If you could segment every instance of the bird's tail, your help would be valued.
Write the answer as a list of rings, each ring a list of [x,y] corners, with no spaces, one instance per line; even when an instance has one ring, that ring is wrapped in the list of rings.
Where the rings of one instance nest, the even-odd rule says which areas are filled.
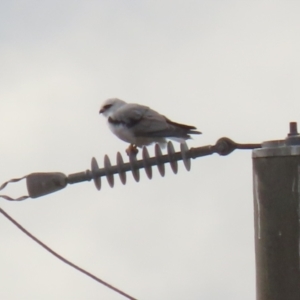
[[[187,125],[179,123],[174,122],[168,119],[167,118],[167,123],[170,125],[182,130],[183,131],[188,135],[189,134],[202,134],[202,132],[196,130],[197,128],[195,126]]]

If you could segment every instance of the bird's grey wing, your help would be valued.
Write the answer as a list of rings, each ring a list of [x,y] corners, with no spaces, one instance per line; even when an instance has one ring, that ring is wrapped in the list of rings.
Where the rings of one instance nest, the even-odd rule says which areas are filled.
[[[148,108],[148,110],[146,110],[142,116],[139,121],[132,129],[135,135],[135,136],[152,137],[167,137],[170,133],[170,127],[166,120],[167,120],[164,116],[155,111]]]
[[[115,123],[121,123],[131,130],[133,134],[137,137],[178,137],[189,138],[188,134],[193,133],[200,133],[192,130],[196,127],[181,124],[173,122],[157,112],[153,110],[148,107],[136,104],[128,104],[122,107],[115,113],[113,117]]]
[[[177,123],[170,120],[164,116],[153,110],[149,108],[144,113],[138,122],[132,128],[134,135],[138,137],[146,137],[161,138],[176,137],[180,138],[189,139],[190,138],[189,134],[201,134],[201,132],[194,130],[197,129],[193,126]]]
[[[153,110],[147,107],[142,107],[138,106],[136,107],[132,106],[130,110],[130,121],[132,133],[137,137],[151,137],[155,138],[166,137],[176,137],[189,138],[188,133],[192,133],[190,129],[195,129],[195,127],[176,123],[168,119],[164,116]]]
[[[121,124],[125,126],[131,130],[134,135],[139,136],[145,136],[145,134],[150,134],[154,132],[159,132],[167,129],[168,125],[166,121],[166,118],[155,111],[150,109],[149,107],[136,104],[126,104],[116,111],[113,115],[109,117],[108,122],[116,124]]]
[[[126,104],[116,111],[108,120],[110,123],[121,124],[127,127],[128,128],[132,128],[139,124],[141,121],[143,117],[149,109],[148,107],[136,104]]]

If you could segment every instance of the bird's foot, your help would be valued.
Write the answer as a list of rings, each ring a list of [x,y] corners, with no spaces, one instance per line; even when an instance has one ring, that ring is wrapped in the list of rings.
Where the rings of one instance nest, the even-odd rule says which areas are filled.
[[[130,156],[135,156],[137,155],[139,150],[138,149],[136,145],[134,144],[130,144],[128,148],[126,150],[127,155]]]

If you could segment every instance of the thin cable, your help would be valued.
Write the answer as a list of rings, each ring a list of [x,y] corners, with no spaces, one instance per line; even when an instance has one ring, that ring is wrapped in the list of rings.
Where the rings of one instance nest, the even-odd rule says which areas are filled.
[[[16,226],[23,232],[37,243],[44,248],[49,252],[65,263],[95,280],[100,283],[120,294],[132,300],[138,300],[115,287],[104,281],[92,274],[79,267],[66,259],[54,251],[34,236],[29,232],[15,220],[10,216],[1,208],[0,209],[0,213],[1,213],[10,221]]]
[[[3,198],[10,201],[21,201],[29,198],[29,196],[22,196],[17,198],[13,198],[6,195],[0,195],[0,198]],[[24,176],[20,178],[15,178],[8,181],[4,183],[0,186],[0,190],[4,189],[9,183],[12,183],[17,182],[27,177],[28,176]]]

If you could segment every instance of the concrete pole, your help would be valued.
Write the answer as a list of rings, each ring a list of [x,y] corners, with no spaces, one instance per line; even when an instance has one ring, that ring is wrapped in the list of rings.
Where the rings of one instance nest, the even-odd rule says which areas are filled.
[[[300,136],[297,132],[297,123],[290,123],[290,132],[285,140],[279,141],[270,141],[262,144],[262,148],[253,150],[254,207],[255,237],[256,273],[256,300],[300,300],[300,230]]]

